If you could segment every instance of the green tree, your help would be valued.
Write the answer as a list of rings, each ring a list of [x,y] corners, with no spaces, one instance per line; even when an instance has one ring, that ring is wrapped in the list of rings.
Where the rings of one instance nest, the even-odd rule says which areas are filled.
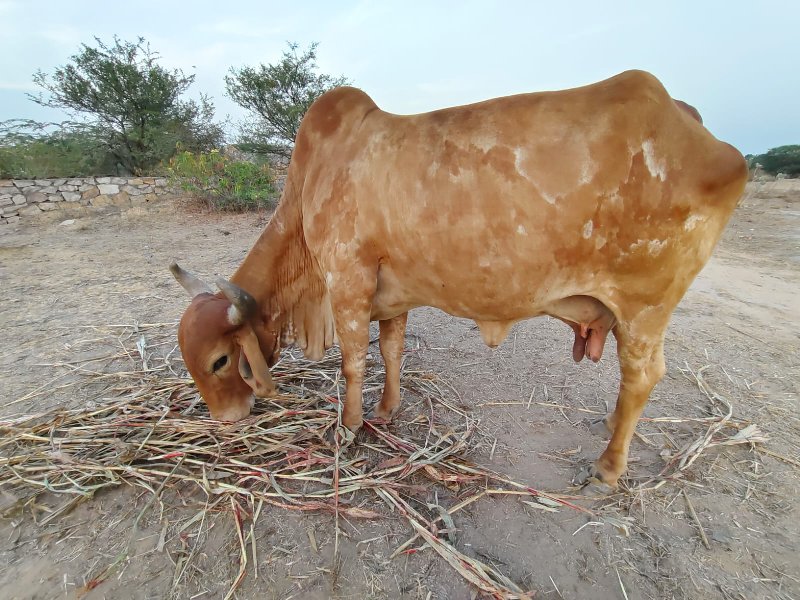
[[[778,173],[782,173],[792,176],[800,176],[800,145],[785,145],[768,150],[766,153],[751,157],[750,164],[760,164],[766,172],[774,175]]]
[[[206,150],[219,145],[223,139],[222,128],[213,122],[214,106],[206,96],[201,96],[199,101],[180,99],[194,81],[194,75],[186,75],[180,70],[168,70],[157,63],[159,56],[142,37],[131,43],[115,37],[109,46],[96,37],[97,47],[82,45],[80,51],[72,57],[67,65],[57,68],[51,77],[39,70],[34,76],[34,82],[48,92],[28,96],[35,102],[44,106],[63,109],[81,118],[84,128],[93,130],[93,135],[124,171],[135,174],[146,172],[173,155],[179,142],[188,150]]]
[[[238,104],[251,113],[251,117],[240,125],[239,146],[244,150],[260,154],[272,154],[289,160],[302,118],[313,102],[327,90],[350,83],[346,78],[317,73],[316,54],[318,44],[314,43],[304,52],[298,55],[298,44],[289,42],[289,48],[278,63],[252,67],[232,68],[225,78],[227,94]]]

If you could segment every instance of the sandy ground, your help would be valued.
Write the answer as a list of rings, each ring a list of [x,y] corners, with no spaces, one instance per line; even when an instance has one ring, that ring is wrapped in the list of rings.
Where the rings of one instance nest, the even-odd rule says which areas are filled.
[[[719,411],[700,391],[692,374],[705,366],[704,380],[731,403],[737,423],[755,423],[770,439],[764,444],[713,447],[701,456],[680,480],[645,493],[620,493],[588,503],[604,518],[592,523],[579,513],[535,511],[515,498],[487,498],[456,514],[457,546],[547,599],[746,598],[800,599],[800,522],[797,503],[800,444],[797,299],[800,283],[800,193],[770,190],[769,185],[751,189],[733,218],[716,253],[676,311],[667,339],[667,374],[652,395],[645,417],[676,416],[676,423],[641,422],[633,444],[628,486],[645,480],[663,468],[662,454],[701,436],[705,428],[685,419]],[[3,228],[0,237],[0,416],[60,405],[80,405],[90,399],[59,388],[65,373],[52,364],[91,348],[91,325],[176,322],[188,301],[165,268],[172,258],[207,278],[230,274],[261,231],[265,215],[210,216],[185,206],[98,216],[68,226],[49,223]],[[540,319],[518,324],[504,344],[493,352],[484,346],[472,323],[427,308],[411,312],[405,367],[433,372],[454,385],[453,401],[481,420],[483,442],[469,450],[470,457],[533,487],[557,491],[570,489],[572,474],[604,448],[604,441],[590,433],[583,417],[614,402],[619,371],[612,340],[599,366],[571,361],[571,331],[556,320]],[[326,515],[297,515],[265,508],[255,528],[258,576],[250,569],[235,598],[476,598],[478,594],[430,549],[389,560],[390,554],[411,535],[405,521],[387,512],[383,521],[346,524],[338,558],[333,559],[332,518]],[[69,598],[83,595],[82,586],[115,557],[148,499],[147,492],[126,488],[98,495],[59,520],[39,528],[28,512],[0,520],[0,587],[3,598]],[[228,517],[212,514],[205,535],[194,539],[176,534],[174,523],[163,523],[156,510],[139,527],[132,557],[112,578],[84,594],[86,598],[223,598],[238,570],[238,540]],[[173,588],[175,567],[191,546],[197,557],[191,576]],[[397,428],[428,407],[417,398],[406,396]],[[613,517],[628,524],[628,534],[608,524]],[[158,550],[161,531],[169,531],[168,543]],[[703,546],[697,524],[702,526],[710,547]],[[691,517],[687,495],[698,518]]]

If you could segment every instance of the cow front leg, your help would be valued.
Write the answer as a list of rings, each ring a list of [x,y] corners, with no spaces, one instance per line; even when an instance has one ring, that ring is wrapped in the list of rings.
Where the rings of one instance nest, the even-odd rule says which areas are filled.
[[[346,384],[344,404],[342,408],[342,424],[353,432],[357,431],[363,423],[362,402],[362,391],[369,340],[369,328],[372,296],[365,297],[362,293],[332,294],[333,315],[342,358],[342,371]]]
[[[627,468],[629,449],[636,425],[654,387],[661,379],[665,372],[665,364],[663,352],[663,335],[643,340],[633,340],[619,327],[614,331],[617,339],[621,376],[619,396],[614,412],[607,417],[606,424],[611,434],[611,438],[606,449],[595,463],[594,475],[605,484],[616,487],[619,478]]]
[[[404,313],[391,319],[379,321],[380,331],[379,344],[385,367],[385,381],[381,401],[374,407],[374,413],[376,417],[390,420],[398,410],[401,402],[400,387],[400,373],[402,356],[404,348],[406,323],[408,313]]]

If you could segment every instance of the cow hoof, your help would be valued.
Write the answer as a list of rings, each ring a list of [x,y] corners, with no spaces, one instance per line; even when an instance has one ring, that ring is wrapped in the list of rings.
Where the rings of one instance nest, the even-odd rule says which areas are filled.
[[[604,418],[593,420],[587,418],[586,422],[591,433],[605,439],[610,439],[613,432],[609,426],[608,415],[602,417]]]
[[[363,424],[363,418],[359,417],[358,419],[342,419],[342,425],[347,429],[354,434],[357,433]]]
[[[381,402],[380,402],[374,406],[372,413],[375,418],[382,420],[388,423],[392,420],[394,416],[399,410],[399,405],[396,406],[390,409],[387,409],[383,407]]]
[[[616,491],[616,485],[608,483],[604,480],[601,472],[597,469],[596,465],[592,464],[581,468],[573,478],[572,483],[581,486],[581,494],[588,496],[606,496]]]

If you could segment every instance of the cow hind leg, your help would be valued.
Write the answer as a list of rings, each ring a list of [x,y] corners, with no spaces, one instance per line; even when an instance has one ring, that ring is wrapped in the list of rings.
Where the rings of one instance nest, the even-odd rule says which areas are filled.
[[[654,387],[661,379],[665,372],[665,366],[663,350],[663,333],[642,338],[632,339],[622,326],[618,325],[613,331],[617,340],[621,376],[619,396],[614,412],[605,419],[605,425],[611,433],[611,438],[606,449],[595,463],[593,474],[604,483],[616,487],[619,478],[627,468],[629,448],[636,425]]]
[[[400,391],[400,372],[402,356],[404,348],[407,312],[393,318],[379,321],[380,335],[379,341],[381,354],[383,358],[385,367],[385,382],[381,400],[374,408],[375,417],[383,418],[388,420],[392,418],[399,408],[401,400]]]

